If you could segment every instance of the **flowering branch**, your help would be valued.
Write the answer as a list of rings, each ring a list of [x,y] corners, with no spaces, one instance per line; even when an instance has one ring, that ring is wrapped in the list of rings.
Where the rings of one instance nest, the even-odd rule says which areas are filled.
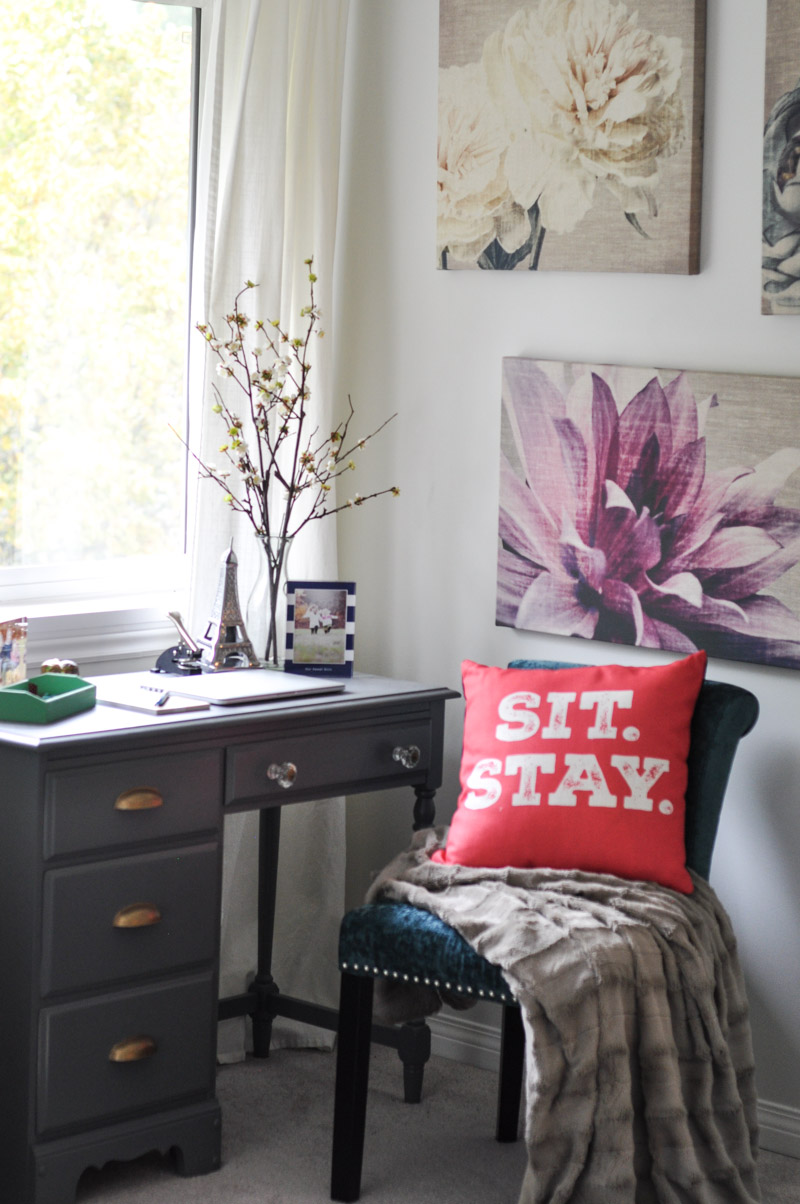
[[[354,457],[397,415],[393,415],[370,434],[350,441],[350,427],[355,411],[348,396],[349,414],[329,435],[320,437],[319,427],[310,430],[308,414],[310,362],[309,351],[313,337],[324,337],[319,325],[320,311],[315,300],[312,260],[308,258],[310,301],[299,313],[307,323],[303,337],[291,337],[278,321],[252,321],[240,307],[241,298],[256,285],[248,280],[236,296],[231,313],[226,314],[227,338],[219,338],[210,323],[197,324],[216,360],[216,373],[238,391],[241,407],[229,401],[215,382],[213,411],[220,415],[226,434],[219,450],[225,461],[223,468],[204,460],[183,442],[198,465],[201,477],[215,482],[224,491],[226,503],[235,511],[244,514],[258,535],[289,541],[310,522],[387,494],[399,495],[396,485],[332,505],[327,502],[334,481],[357,467]],[[298,501],[305,493],[309,504],[302,515],[294,513]],[[237,473],[240,481],[235,487],[230,481]],[[249,348],[246,341],[248,329],[252,331]]]

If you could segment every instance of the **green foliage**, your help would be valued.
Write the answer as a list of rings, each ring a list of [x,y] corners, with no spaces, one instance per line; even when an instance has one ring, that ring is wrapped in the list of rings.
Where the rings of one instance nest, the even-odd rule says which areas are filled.
[[[184,372],[191,44],[188,10],[116,0],[27,0],[4,11],[4,50],[0,65],[0,564],[93,559],[178,550],[182,531],[184,460],[168,433],[168,424],[182,426]]]

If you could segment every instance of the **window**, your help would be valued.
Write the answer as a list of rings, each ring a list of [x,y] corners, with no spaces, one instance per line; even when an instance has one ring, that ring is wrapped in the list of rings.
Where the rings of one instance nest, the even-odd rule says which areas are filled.
[[[0,88],[0,597],[25,603],[125,591],[130,601],[131,582],[171,584],[184,559],[187,458],[178,433],[186,429],[185,365],[188,335],[189,251],[192,216],[191,177],[195,102],[194,59],[199,21],[194,6],[135,0],[27,0],[4,9]]]

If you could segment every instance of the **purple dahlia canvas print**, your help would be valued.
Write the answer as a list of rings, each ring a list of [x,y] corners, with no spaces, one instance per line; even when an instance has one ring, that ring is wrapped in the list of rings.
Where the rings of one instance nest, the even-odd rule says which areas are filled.
[[[710,656],[800,668],[800,380],[594,365],[510,358],[503,363],[498,572],[496,621],[499,625],[601,641],[686,652],[704,648]]]

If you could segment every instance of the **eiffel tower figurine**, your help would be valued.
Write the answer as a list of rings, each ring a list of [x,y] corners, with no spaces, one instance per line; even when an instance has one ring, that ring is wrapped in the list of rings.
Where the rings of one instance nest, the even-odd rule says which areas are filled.
[[[227,552],[223,554],[217,593],[205,635],[197,642],[203,647],[202,660],[203,667],[206,671],[232,668],[257,667],[261,664],[247,635],[239,604],[237,584],[238,561],[231,544]]]

